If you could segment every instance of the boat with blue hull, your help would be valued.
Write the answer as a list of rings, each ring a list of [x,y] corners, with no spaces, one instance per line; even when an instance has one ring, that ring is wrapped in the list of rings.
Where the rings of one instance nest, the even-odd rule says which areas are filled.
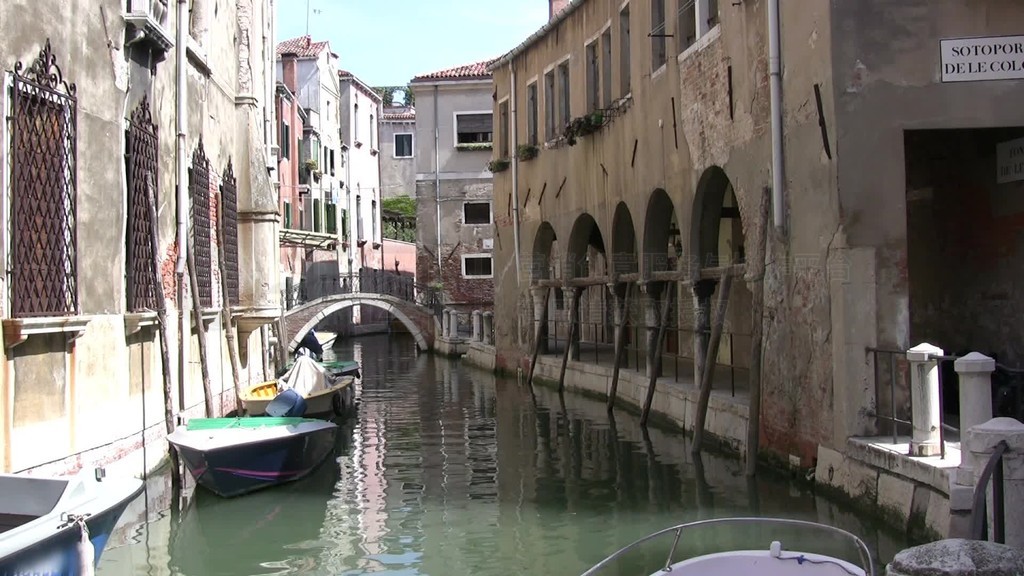
[[[199,418],[190,420],[168,435],[168,440],[180,455],[187,469],[199,485],[223,497],[233,497],[264,488],[300,479],[310,474],[333,453],[336,440],[337,425],[331,421],[294,417],[238,417],[234,418]]]
[[[69,478],[0,474],[0,576],[44,575],[79,576],[90,574],[97,565],[109,538],[125,509],[143,490],[143,481],[135,478],[106,478],[103,469],[91,469]]]

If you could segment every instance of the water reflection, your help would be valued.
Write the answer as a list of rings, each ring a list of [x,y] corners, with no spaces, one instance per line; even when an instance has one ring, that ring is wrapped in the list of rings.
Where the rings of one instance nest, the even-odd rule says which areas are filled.
[[[448,360],[417,354],[412,339],[373,337],[351,341],[335,354],[363,363],[357,415],[344,423],[336,465],[325,466],[317,475],[299,483],[227,501],[200,492],[189,500],[177,524],[158,510],[168,510],[155,477],[148,511],[130,516],[121,530],[128,536],[106,553],[99,574],[388,574],[431,575],[537,573],[577,574],[618,548],[656,529],[690,520],[729,515],[776,515],[820,520],[847,528],[865,537],[886,559],[906,542],[889,538],[853,515],[779,480],[747,480],[739,462],[709,454],[694,460],[682,435],[639,426],[637,416],[621,412],[609,416],[603,402],[539,387],[534,390]]]

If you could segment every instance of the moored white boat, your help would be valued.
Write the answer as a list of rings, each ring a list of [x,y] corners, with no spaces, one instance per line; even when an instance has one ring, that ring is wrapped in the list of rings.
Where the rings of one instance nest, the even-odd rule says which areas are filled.
[[[135,478],[106,478],[103,469],[88,469],[72,477],[41,477],[16,474],[0,474],[0,575],[31,574],[51,574],[72,575],[91,574],[98,562],[110,535],[126,507],[143,490],[143,481]]]
[[[305,415],[320,415],[331,414],[339,417],[354,404],[354,376],[331,372],[321,363],[308,356],[300,355],[288,371],[278,379],[257,384],[244,389],[240,395],[240,399],[247,414],[255,416],[266,414],[268,407],[278,394],[287,390],[293,390],[305,400]]]
[[[704,520],[677,525],[648,535],[621,549],[585,572],[582,576],[596,576],[621,565],[631,553],[671,543],[664,563],[656,567],[644,567],[635,573],[646,573],[652,576],[670,573],[675,576],[732,576],[742,574],[756,574],[760,576],[875,576],[873,559],[865,543],[858,537],[839,528],[807,521],[779,518],[755,518],[742,517]],[[696,554],[687,558],[680,558],[680,546],[687,544],[686,535],[707,528],[726,528],[731,531],[743,527],[761,527],[774,531],[786,528],[807,529],[816,545],[825,543],[824,536],[832,537],[834,543],[847,545],[858,557],[859,564],[831,555],[804,549],[787,549],[779,538],[766,542],[763,548],[744,547]],[[722,541],[716,541],[717,547],[721,547]]]

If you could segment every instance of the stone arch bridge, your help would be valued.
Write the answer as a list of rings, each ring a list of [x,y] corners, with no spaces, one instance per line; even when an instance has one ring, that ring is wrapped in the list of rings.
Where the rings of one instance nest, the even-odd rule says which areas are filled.
[[[435,328],[437,320],[433,309],[399,297],[387,294],[363,292],[350,292],[325,296],[310,301],[285,312],[285,337],[288,342],[288,351],[293,352],[298,344],[305,335],[325,318],[337,312],[357,305],[375,307],[386,311],[396,318],[409,330],[421,351],[431,350],[434,345]]]

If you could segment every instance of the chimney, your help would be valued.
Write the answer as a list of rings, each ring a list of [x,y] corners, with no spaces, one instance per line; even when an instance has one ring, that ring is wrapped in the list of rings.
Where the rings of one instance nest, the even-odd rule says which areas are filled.
[[[297,91],[297,72],[296,59],[294,54],[283,54],[281,59],[282,65],[282,81],[289,90],[294,93]]]
[[[549,21],[551,20],[561,12],[571,3],[571,0],[549,0]]]

